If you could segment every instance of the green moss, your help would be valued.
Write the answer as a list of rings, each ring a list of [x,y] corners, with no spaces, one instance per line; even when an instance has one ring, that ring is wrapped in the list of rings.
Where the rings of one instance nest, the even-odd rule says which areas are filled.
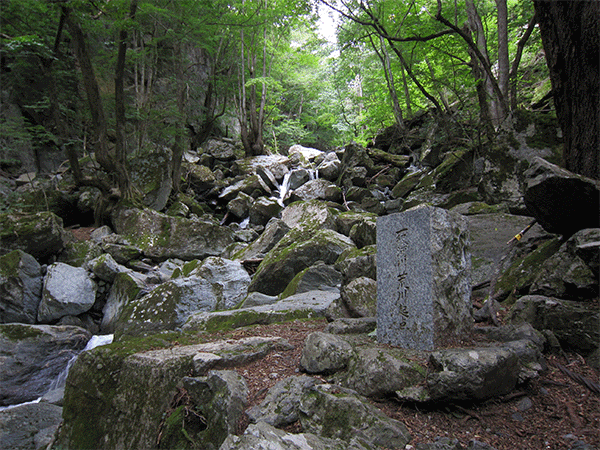
[[[0,276],[8,278],[9,277],[14,277],[18,276],[18,270],[19,264],[21,260],[21,254],[17,249],[7,254],[0,256]]]
[[[11,340],[21,340],[35,338],[39,337],[46,334],[41,330],[32,326],[21,324],[0,324],[0,334],[7,338]]]
[[[513,294],[526,294],[530,285],[532,284],[543,262],[556,253],[562,244],[561,238],[557,237],[545,242],[537,249],[514,262],[502,275],[497,281],[494,292],[495,297],[501,301],[508,299],[508,303],[513,303],[516,299]]]

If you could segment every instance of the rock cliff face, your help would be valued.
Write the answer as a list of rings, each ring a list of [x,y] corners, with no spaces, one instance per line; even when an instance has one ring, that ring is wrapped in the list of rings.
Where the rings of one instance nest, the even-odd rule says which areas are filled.
[[[188,155],[189,183],[187,193],[165,204],[168,180],[147,184],[147,208],[124,207],[114,211],[111,227],[97,228],[85,241],[75,241],[52,212],[35,215],[0,214],[0,352],[3,356],[0,400],[4,406],[43,396],[51,382],[94,333],[115,333],[114,344],[81,354],[69,372],[64,397],[60,435],[42,437],[59,449],[179,448],[236,449],[267,448],[403,448],[412,439],[404,424],[381,414],[366,398],[394,397],[413,402],[480,400],[505,395],[534,379],[546,368],[544,354],[550,342],[579,352],[598,367],[598,269],[600,232],[595,221],[552,221],[559,214],[548,209],[539,189],[559,183],[588,186],[574,210],[586,209],[583,217],[598,216],[597,183],[571,175],[535,158],[548,153],[523,147],[491,151],[485,160],[468,147],[451,148],[441,142],[417,139],[406,147],[363,148],[355,143],[329,154],[300,147],[283,156],[233,160],[239,150],[229,144],[212,145],[209,157]],[[377,292],[376,217],[423,204],[454,210],[471,234],[473,312],[477,321],[492,321],[499,306],[509,311],[504,328],[478,326],[468,348],[440,348],[432,352],[404,350],[378,344],[374,336]],[[293,357],[297,369],[307,373],[282,380],[248,411],[252,389],[243,373],[250,363]],[[276,336],[254,337],[250,326],[324,318],[331,323],[294,345]],[[13,423],[16,412],[0,411],[0,423]],[[539,221],[526,235],[510,240],[535,219]],[[281,429],[299,423],[302,434]],[[8,432],[0,426],[0,442],[7,442]],[[242,435],[238,424],[252,421]],[[449,271],[453,270],[453,261],[441,261]],[[310,181],[317,169],[322,178]]]

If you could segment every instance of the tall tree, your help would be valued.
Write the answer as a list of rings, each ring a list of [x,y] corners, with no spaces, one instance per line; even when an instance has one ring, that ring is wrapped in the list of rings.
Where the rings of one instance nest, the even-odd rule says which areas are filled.
[[[558,119],[564,135],[564,160],[566,168],[574,172],[597,179],[600,177],[600,2],[596,1],[573,0],[568,2],[553,0],[534,0],[534,5],[539,24],[553,90],[553,96]]]

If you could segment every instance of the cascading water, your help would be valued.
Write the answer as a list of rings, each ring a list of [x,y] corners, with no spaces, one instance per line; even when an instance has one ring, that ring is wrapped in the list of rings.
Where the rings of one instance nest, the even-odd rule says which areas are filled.
[[[291,172],[287,172],[284,176],[284,177],[280,186],[279,185],[278,193],[279,191],[279,196],[277,200],[280,205],[280,206],[285,207],[284,202],[289,191],[290,183]]]
[[[113,340],[114,336],[112,333],[108,335],[94,335],[88,342],[86,346],[82,351],[83,352],[91,350],[97,347],[110,344]],[[76,355],[70,360],[65,368],[52,383],[49,388],[49,391],[61,388],[65,386],[68,373],[73,364],[79,355]]]
[[[94,335],[88,342],[85,348],[77,355],[70,360],[65,368],[51,384],[48,390],[48,392],[65,387],[67,377],[69,370],[79,355],[83,352],[91,350],[97,347],[112,343],[114,337],[113,333],[108,335]],[[38,398],[38,399],[28,402],[8,406],[0,407],[0,411],[8,409],[27,404],[39,403],[42,397]]]

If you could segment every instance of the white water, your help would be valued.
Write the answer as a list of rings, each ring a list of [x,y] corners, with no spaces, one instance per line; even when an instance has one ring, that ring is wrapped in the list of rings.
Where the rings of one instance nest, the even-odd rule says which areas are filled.
[[[110,334],[108,335],[94,335],[88,342],[85,348],[81,352],[88,351],[100,346],[107,345],[113,342],[114,334]],[[67,377],[69,370],[79,355],[80,353],[70,360],[65,368],[51,384],[48,390],[48,392],[65,386]],[[0,407],[0,411],[1,411],[23,405],[39,403],[42,397],[35,400],[18,404]]]
[[[281,184],[278,189],[279,193],[279,198],[278,196],[277,202],[281,205],[279,206],[285,207],[284,202],[289,192],[290,180],[291,172],[287,172],[284,176],[284,177]]]

